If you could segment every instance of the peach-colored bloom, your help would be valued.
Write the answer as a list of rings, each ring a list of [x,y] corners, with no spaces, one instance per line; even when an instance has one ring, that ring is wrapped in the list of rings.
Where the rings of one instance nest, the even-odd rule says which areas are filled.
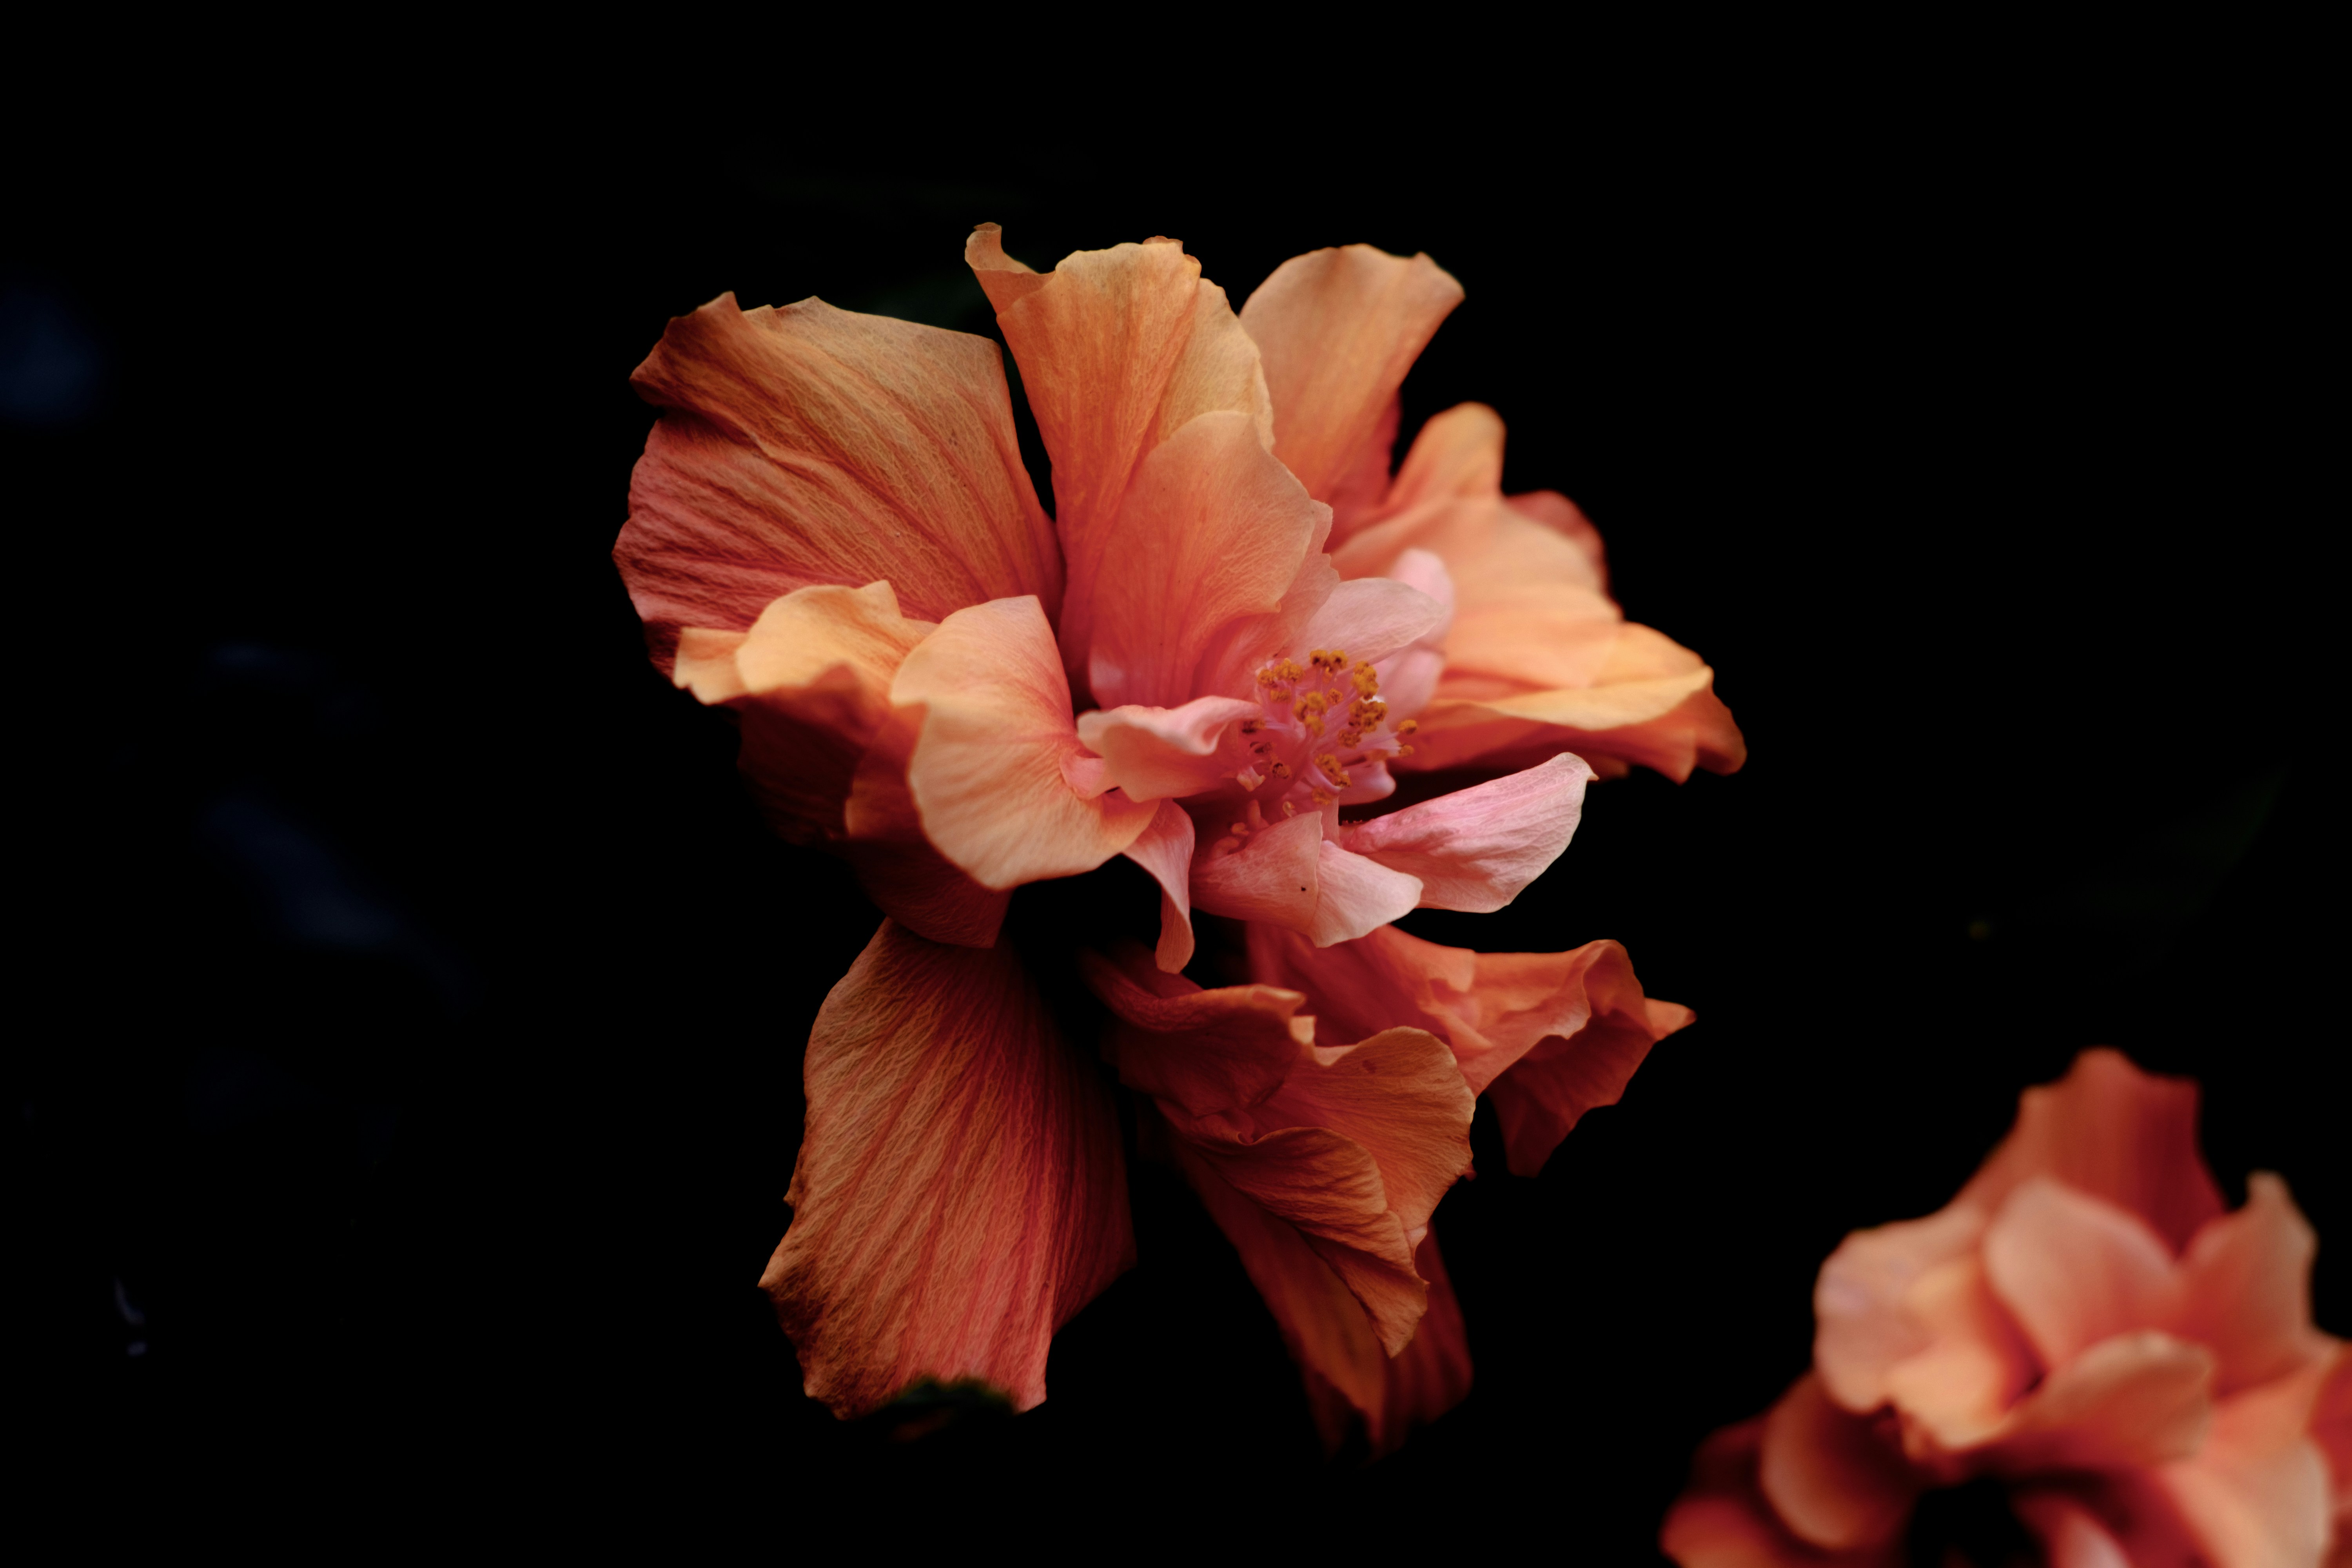
[[[2059,1084],[2025,1092],[2015,1129],[1953,1202],[1935,1215],[1853,1234],[1821,1270],[1813,1366],[1767,1415],[1711,1436],[1663,1531],[1663,1548],[1683,1564],[1899,1563],[1914,1504],[1927,1491],[1988,1477],[2003,1489],[2017,1523],[2060,1568],[2210,1563],[2223,1568],[2318,1568],[2352,1482],[2352,1437],[2345,1420],[2352,1362],[2310,1322],[2308,1279],[2315,1237],[2277,1176],[2256,1173],[2244,1207],[2228,1213],[2195,1145],[2195,1085],[2141,1074],[2116,1052],[2094,1049]]]
[[[1654,630],[1627,622],[1608,594],[1600,535],[1570,500],[1555,491],[1502,495],[1503,423],[1491,408],[1466,403],[1429,420],[1391,479],[1388,458],[1398,430],[1398,386],[1463,291],[1424,255],[1404,259],[1360,245],[1316,252],[1287,262],[1247,300],[1240,321],[1260,348],[1275,409],[1276,453],[1335,514],[1329,547],[1342,577],[1415,576],[1404,561],[1414,551],[1431,552],[1445,569],[1437,583],[1452,611],[1449,626],[1428,639],[1444,656],[1402,668],[1391,689],[1409,692],[1422,721],[1410,768],[1506,768],[1570,749],[1608,776],[1642,764],[1682,781],[1697,766],[1729,773],[1745,762],[1746,745],[1701,658]]]
[[[1130,858],[1162,889],[1158,949],[1079,955],[1113,1022],[1110,1055],[1129,1086],[1152,1096],[1180,1160],[1244,1252],[1286,1249],[1280,1277],[1250,1267],[1289,1331],[1325,1314],[1302,1360],[1383,1445],[1458,1397],[1468,1371],[1428,1217],[1466,1161],[1470,1104],[1513,1061],[1513,1162],[1620,1086],[1648,1043],[1687,1014],[1643,1001],[1622,956],[1529,959],[1527,974],[1472,955],[1392,964],[1397,1018],[1359,1005],[1300,1016],[1364,939],[1417,952],[1388,922],[1415,907],[1485,911],[1505,906],[1567,847],[1592,770],[1555,745],[1515,773],[1362,822],[1340,811],[1386,798],[1437,673],[1453,590],[1438,555],[1412,545],[1346,581],[1326,550],[1334,517],[1277,449],[1283,421],[1251,334],[1173,240],[1076,254],[1045,275],[1008,259],[985,225],[967,250],[1014,354],[1053,464],[1056,514],[1048,521],[1017,458],[1003,372],[986,341],[822,305],[742,310],[727,296],[673,323],[634,381],[664,411],[633,480],[631,518],[614,551],[659,665],[740,724],[742,773],[779,833],[844,854],[889,919],[825,1005],[808,1047],[808,1124],[789,1197],[795,1217],[764,1279],[800,1353],[809,1392],[845,1414],[874,1408],[919,1378],[980,1378],[1034,1405],[1052,1331],[1131,1260],[1118,1142],[1107,1100],[1001,931],[1013,889]],[[1184,979],[1197,911],[1244,921],[1290,981],[1206,993]],[[1408,1357],[1424,1319],[1444,1330]]]

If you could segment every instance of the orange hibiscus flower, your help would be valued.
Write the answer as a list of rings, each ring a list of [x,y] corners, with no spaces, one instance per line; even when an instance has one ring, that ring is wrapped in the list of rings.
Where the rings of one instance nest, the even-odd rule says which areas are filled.
[[[1446,563],[1432,550],[1401,545],[1384,572],[1343,578],[1328,549],[1335,517],[1281,454],[1282,417],[1252,334],[1173,240],[1076,254],[1045,275],[1006,259],[986,226],[968,252],[1015,354],[1055,469],[1049,521],[1018,458],[1003,367],[987,341],[806,303],[744,312],[727,296],[673,323],[634,382],[663,412],[636,470],[616,557],[660,666],[740,725],[740,769],[768,820],[786,837],[843,854],[888,918],[820,1013],[806,1055],[807,1121],[790,1194],[793,1219],[763,1279],[800,1355],[809,1392],[845,1415],[876,1408],[921,1379],[984,1381],[1024,1409],[1041,1401],[1051,1332],[1131,1261],[1119,1138],[1108,1090],[1039,988],[1036,964],[1074,965],[1102,1006],[1108,1059],[1154,1108],[1147,1134],[1192,1175],[1290,1334],[1333,1433],[1361,1421],[1380,1447],[1459,1397],[1468,1369],[1429,1216],[1467,1161],[1474,1098],[1508,1071],[1526,1125],[1565,1130],[1583,1106],[1612,1099],[1646,1047],[1689,1015],[1645,999],[1615,945],[1505,961],[1415,943],[1387,924],[1412,908],[1500,909],[1566,848],[1592,768],[1558,746],[1509,774],[1367,819],[1342,815],[1392,793],[1456,616]],[[1021,941],[1015,888],[1090,872],[1124,856],[1160,888],[1158,944]],[[1205,990],[1183,978],[1199,912],[1244,922],[1255,961],[1297,980]],[[1369,964],[1397,1000],[1325,993]]]

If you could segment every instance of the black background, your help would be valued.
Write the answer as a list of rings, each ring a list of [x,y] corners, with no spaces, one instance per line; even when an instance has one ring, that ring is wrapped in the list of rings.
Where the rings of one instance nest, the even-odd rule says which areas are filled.
[[[2205,1149],[2233,1202],[2250,1169],[2282,1171],[2320,1232],[2319,1321],[2352,1331],[2335,936],[2319,555],[2318,213],[2279,150],[2303,133],[2291,102],[2230,123],[2182,99],[2077,112],[1990,89],[1915,117],[1762,106],[1695,123],[1682,100],[1379,138],[1347,125],[1142,158],[1066,121],[1025,139],[949,129],[894,153],[794,128],[714,145],[669,132],[435,136],[227,116],[46,162],[21,189],[6,260],[11,353],[49,354],[5,431],[26,729],[16,840],[35,1021],[20,1026],[18,1377],[45,1460],[111,1521],[181,1498],[255,1522],[345,1498],[383,1526],[463,1502],[550,1528],[843,1517],[856,1499],[909,1542],[1130,1510],[1129,1543],[1273,1513],[1310,1526],[1533,1531],[1596,1562],[1641,1561],[1699,1438],[1766,1405],[1807,1361],[1812,1274],[1845,1231],[1939,1207],[2005,1131],[2018,1093],[2097,1042],[2206,1085]],[[1706,655],[1753,749],[1741,774],[1597,785],[1568,856],[1506,913],[1411,918],[1421,935],[1497,951],[1623,940],[1648,990],[1699,1012],[1530,1182],[1507,1175],[1489,1113],[1438,1220],[1478,1368],[1470,1401],[1369,1470],[1324,1463],[1278,1338],[1230,1250],[1169,1173],[1132,1171],[1140,1263],[1058,1336],[1042,1408],[901,1444],[812,1405],[753,1281],[785,1223],[805,1031],[877,918],[839,867],[768,839],[733,781],[731,731],[652,671],[608,553],[651,414],[625,383],[668,319],[728,289],[748,305],[803,299],[992,331],[960,245],[985,219],[1029,262],[1154,234],[1177,235],[1236,302],[1287,255],[1349,240],[1433,255],[1468,291],[1405,387],[1406,425],[1474,397],[1509,421],[1508,489],[1563,489],[1599,523],[1626,611]]]

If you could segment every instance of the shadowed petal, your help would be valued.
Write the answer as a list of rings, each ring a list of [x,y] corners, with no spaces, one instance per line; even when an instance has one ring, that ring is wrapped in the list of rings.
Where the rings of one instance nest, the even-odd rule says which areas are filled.
[[[1816,1375],[1809,1373],[1795,1384],[1765,1417],[1759,1458],[1759,1484],[1780,1521],[1801,1538],[1817,1546],[1843,1551],[1880,1544],[1896,1537],[1920,1488],[1899,1447],[1883,1438],[1869,1420],[1842,1409],[1829,1398]]]
[[[1982,1238],[1988,1280],[2047,1367],[2058,1368],[2094,1342],[2130,1331],[2170,1322],[2177,1299],[2173,1263],[2162,1240],[2137,1216],[2044,1177],[2035,1177],[2016,1189],[2004,1203]]]
[[[1268,984],[1203,989],[1188,979],[1163,971],[1138,949],[1129,945],[1106,953],[1083,951],[1077,956],[1086,984],[1114,1016],[1105,1039],[1106,1053],[1124,1083],[1166,1102],[1182,1116],[1198,1119],[1241,1113],[1269,1100],[1299,1065],[1300,1050],[1311,1041],[1312,1020],[1296,1016],[1301,994]]]
[[[2053,1490],[2028,1491],[2011,1500],[2012,1510],[2042,1547],[2051,1568],[2135,1568],[2126,1550],[2094,1510],[2067,1494]]]
[[[1210,846],[1196,847],[1191,879],[1192,902],[1196,910],[1251,921],[1268,921],[1301,932],[1313,930],[1318,900],[1319,864],[1323,828],[1321,815],[1308,812],[1255,834],[1244,847],[1232,854],[1215,855]]]
[[[1339,847],[1421,879],[1421,907],[1487,913],[1507,906],[1564,851],[1578,824],[1591,770],[1574,755],[1561,755],[1532,769],[1443,796],[1342,829]]]
[[[1191,961],[1194,949],[1194,935],[1191,922],[1191,868],[1196,830],[1189,815],[1172,800],[1162,801],[1146,830],[1123,853],[1150,874],[1161,888],[1161,927],[1155,957],[1158,968],[1169,973],[1179,973]]]
[[[1070,593],[1058,628],[1071,676],[1085,677],[1098,615],[1093,600],[1109,527],[1147,454],[1203,413],[1229,410],[1242,415],[1255,444],[1270,448],[1273,439],[1270,406],[1255,346],[1236,321],[1221,289],[1200,277],[1200,265],[1170,238],[1072,254],[1050,274],[1037,274],[1003,255],[997,225],[981,225],[967,243],[966,258],[990,296],[1053,465],[1056,527],[1068,562]]]
[[[1051,612],[1062,595],[1060,553],[1019,458],[999,351],[987,340],[894,320],[842,312],[814,300],[782,309],[740,310],[730,293],[673,322],[632,380],[642,396],[665,409],[631,478],[630,518],[614,549],[656,663],[667,670],[682,627],[746,630],[772,600],[808,584],[890,582],[908,616],[935,622],[957,608],[998,597],[1036,595]]]
[[[2121,1207],[2147,1221],[2177,1254],[2206,1223],[2223,1213],[2223,1203],[2196,1145],[2197,1087],[2193,1081],[2144,1074],[2115,1050],[2102,1047],[2083,1052],[2063,1080],[2023,1091],[2017,1125],[1960,1195],[1991,1211],[2014,1188],[2034,1175],[2046,1175]]]
[[[1758,1471],[1766,1418],[1761,1416],[1713,1433],[1695,1455],[1690,1481],[1671,1510],[1660,1531],[1659,1548],[1683,1568],[1896,1568],[1905,1558],[1900,1538],[1843,1552],[1816,1547],[1800,1539],[1780,1521],[1759,1487]]]
[[[679,645],[673,679],[706,703],[727,705],[738,714],[741,739],[739,766],[771,826],[792,843],[826,843],[846,836],[843,809],[859,763],[889,714],[888,687],[906,654],[936,626],[901,616],[890,584],[883,581],[855,589],[826,585],[799,589],[768,605],[747,634],[688,628]]]
[[[905,658],[891,689],[894,704],[925,710],[906,774],[926,833],[940,853],[985,888],[1000,889],[1090,870],[1130,845],[1150,821],[1155,808],[1114,794],[1081,795],[1070,770],[1083,757],[1053,636],[1034,598],[1001,600],[959,611]]]
[[[2021,1334],[1989,1285],[1980,1256],[1971,1249],[1925,1270],[1902,1295],[1902,1309],[1927,1341],[1927,1347],[1895,1363],[1885,1374],[1885,1390],[1910,1426],[1948,1452],[1983,1442],[1999,1429],[2012,1405],[2032,1382],[2039,1371]]]
[[[1259,346],[1273,406],[1276,452],[1318,500],[1328,500],[1372,441],[1407,372],[1444,318],[1463,298],[1460,286],[1424,255],[1403,259],[1357,245],[1309,253],[1286,262],[1250,296],[1241,313],[1241,323]]]
[[[1092,582],[1094,626],[1088,667],[1093,695],[1104,705],[1177,706],[1204,689],[1197,680],[1202,659],[1237,624],[1274,616],[1325,525],[1323,513],[1286,469],[1259,445],[1251,420],[1238,412],[1212,412],[1176,430],[1145,457],[1108,526]]]
[[[894,709],[860,762],[843,811],[849,837],[838,848],[856,870],[863,888],[887,915],[916,934],[939,942],[982,947],[993,945],[1010,901],[1009,890],[985,889],[941,855],[924,832],[920,814],[908,783],[908,772],[924,713],[915,709]]]
[[[1645,998],[1622,945],[1603,941],[1558,954],[1487,954],[1440,946],[1385,926],[1357,941],[1319,948],[1297,934],[1255,924],[1247,933],[1253,978],[1306,992],[1322,1041],[1337,1043],[1397,1023],[1425,1028],[1447,1042],[1470,1091],[1491,1093],[1503,1126],[1509,1167],[1515,1174],[1534,1174],[1586,1110],[1614,1103],[1654,1043],[1690,1022],[1689,1009]]]
[[[1116,1113],[1089,1062],[1063,1042],[1013,950],[950,947],[928,942],[887,921],[821,1010],[807,1049],[807,1123],[788,1196],[794,1218],[761,1279],[799,1352],[808,1392],[845,1417],[877,1408],[921,1378],[983,1380],[1024,1410],[1041,1403],[1051,1333],[1133,1261]]]

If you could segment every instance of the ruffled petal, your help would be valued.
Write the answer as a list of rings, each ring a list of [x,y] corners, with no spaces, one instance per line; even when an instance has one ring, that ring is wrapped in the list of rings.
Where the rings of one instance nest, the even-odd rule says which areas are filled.
[[[1831,1552],[1801,1540],[1780,1520],[1759,1488],[1758,1473],[1766,1418],[1760,1416],[1711,1434],[1695,1456],[1690,1481],[1667,1515],[1660,1531],[1659,1549],[1683,1568],[1895,1568],[1905,1560],[1900,1539],[1846,1552]]]
[[[1780,1520],[1797,1536],[1816,1546],[1843,1552],[1876,1545],[1896,1538],[1919,1490],[1919,1483],[1898,1447],[1885,1441],[1868,1419],[1845,1411],[1829,1398],[1816,1374],[1801,1377],[1766,1415],[1759,1456],[1758,1484]]]
[[[771,602],[804,585],[890,581],[908,616],[929,621],[989,599],[1034,594],[1052,612],[1062,594],[1061,556],[1019,457],[1000,353],[988,340],[899,321],[840,311],[817,301],[743,311],[730,293],[673,322],[632,380],[642,396],[665,409],[631,478],[630,518],[614,550],[657,664],[667,671],[682,627],[746,630]]]
[[[2323,1450],[2307,1434],[2321,1374],[2316,1367],[2221,1402],[2201,1447],[2191,1456],[2162,1468],[2158,1480],[2220,1568],[2267,1568],[2285,1564],[2318,1564],[2326,1554],[2331,1533],[2330,1471]]]
[[[2182,1263],[2176,1331],[2213,1350],[2219,1361],[2218,1392],[2224,1396],[2290,1373],[2332,1352],[2332,1342],[2314,1329],[2310,1313],[2310,1274],[2317,1239],[2278,1176],[2257,1172],[2249,1178],[2249,1200],[2242,1209],[2210,1222],[2196,1235]]]
[[[2172,1321],[2178,1297],[2172,1260],[2161,1238],[2134,1215],[2044,1177],[2036,1177],[2011,1193],[1985,1233],[1982,1247],[1988,1279],[2047,1368],[2060,1367],[2090,1345],[2111,1336]]]
[[[1012,950],[949,947],[925,942],[887,921],[822,1008],[806,1053],[806,1127],[788,1196],[794,1217],[761,1280],[798,1351],[808,1393],[846,1417],[878,1407],[920,1379],[983,1381],[1026,1410],[1045,1398],[1045,1372],[1051,1333],[1133,1261],[1116,1111],[1088,1060],[1066,1046]]]
[[[997,225],[981,225],[967,244],[966,258],[997,310],[997,320],[1020,369],[1026,397],[1053,464],[1056,527],[1068,562],[1069,594],[1059,625],[1066,667],[1074,679],[1085,678],[1098,615],[1093,601],[1110,526],[1146,454],[1200,416],[1215,410],[1238,412],[1261,447],[1274,444],[1271,409],[1255,345],[1235,319],[1221,289],[1201,278],[1199,264],[1170,238],[1072,254],[1051,274],[1038,274],[1003,256]]]
[[[1009,905],[1009,890],[986,889],[944,858],[924,832],[920,814],[907,780],[923,715],[920,709],[896,709],[869,745],[854,778],[843,812],[849,837],[838,847],[870,898],[891,919],[929,941],[983,948],[993,944]]]
[[[2118,1052],[2103,1047],[2084,1051],[2063,1080],[2023,1091],[2017,1124],[1961,1194],[1990,1211],[2013,1189],[2034,1175],[2046,1175],[2126,1209],[2147,1222],[2177,1254],[2205,1224],[2223,1213],[2224,1204],[2195,1142],[2198,1089],[2194,1081],[2144,1074]]]
[[[1239,850],[1218,855],[1212,834],[1201,834],[1207,842],[1197,846],[1192,869],[1191,896],[1194,909],[1248,921],[1265,921],[1304,933],[1315,929],[1320,876],[1319,858],[1323,844],[1322,815],[1307,812],[1254,834]]]
[[[2119,1469],[2160,1463],[2194,1453],[2204,1439],[2212,1414],[2213,1357],[2204,1349],[2152,1329],[2117,1335],[2096,1343],[2051,1373],[2012,1409],[2001,1430],[1984,1450],[1986,1462],[2004,1475],[2027,1476],[2068,1469]]]
[[[1829,1394],[1850,1412],[1867,1413],[1886,1403],[1892,1394],[1891,1374],[1897,1364],[1931,1348],[1932,1339],[1906,1306],[1908,1293],[1928,1273],[1974,1250],[1990,1218],[1983,1209],[1971,1203],[1956,1203],[1930,1216],[1851,1232],[1821,1268],[1812,1299],[1817,1323],[1813,1361]]]
[[[1372,440],[1406,373],[1444,319],[1463,298],[1460,285],[1423,255],[1403,259],[1360,245],[1313,252],[1285,262],[1244,303],[1240,321],[1259,347],[1273,405],[1276,452],[1318,499],[1328,500]]]
[[[1426,1029],[1446,1041],[1472,1093],[1490,1092],[1502,1123],[1509,1168],[1517,1174],[1534,1174],[1586,1110],[1616,1101],[1653,1044],[1691,1021],[1690,1010],[1645,998],[1622,946],[1605,940],[1558,954],[1489,954],[1440,946],[1385,925],[1357,941],[1319,948],[1298,934],[1253,924],[1247,935],[1252,978],[1307,993],[1320,1040],[1339,1042],[1401,1023]]]
[[[1081,742],[1104,759],[1103,781],[1135,801],[1166,800],[1205,792],[1232,778],[1247,761],[1245,752],[1219,756],[1230,725],[1260,712],[1259,705],[1238,698],[1202,697],[1173,709],[1130,705],[1078,715],[1076,731]]]
[[[1317,900],[1307,933],[1318,948],[1360,938],[1422,905],[1423,888],[1418,878],[1349,851],[1326,839],[1319,847],[1317,862]]]
[[[1537,767],[1343,828],[1339,847],[1421,879],[1421,907],[1486,913],[1506,907],[1564,851],[1576,827],[1591,771],[1580,758],[1563,754]]]
[[[1084,756],[1071,713],[1069,690],[1045,615],[1034,598],[1000,600],[958,611],[906,658],[892,686],[893,703],[925,710],[906,774],[926,833],[940,853],[985,888],[999,889],[1088,871],[1128,847],[1150,822],[1155,807],[1115,794],[1081,793],[1070,774]]]
[[[1157,968],[1170,973],[1180,973],[1192,959],[1195,943],[1191,920],[1191,867],[1196,833],[1191,816],[1172,800],[1162,801],[1147,828],[1123,853],[1150,874],[1161,889],[1161,927],[1156,952]]]
[[[1495,409],[1480,404],[1465,403],[1431,416],[1417,434],[1387,493],[1382,511],[1392,516],[1437,501],[1497,496],[1501,494],[1506,426]]]
[[[1204,654],[1222,647],[1235,626],[1277,615],[1286,591],[1326,527],[1325,512],[1259,443],[1250,419],[1237,412],[1212,412],[1176,430],[1145,456],[1126,495],[1103,532],[1105,543],[1092,573],[1089,679],[1095,698],[1106,706],[1130,704],[1173,707],[1203,689],[1198,679]]]
[[[1349,661],[1380,662],[1436,633],[1447,624],[1448,607],[1403,580],[1382,576],[1339,582],[1296,636],[1295,647],[1301,651],[1317,647],[1345,651]]]
[[[1312,1041],[1312,1020],[1297,1016],[1303,998],[1298,992],[1261,984],[1204,990],[1182,976],[1166,973],[1137,947],[1124,946],[1107,952],[1080,952],[1080,975],[1113,1016],[1105,1038],[1105,1052],[1125,1084],[1162,1100],[1180,1118],[1202,1119],[1236,1115],[1265,1102],[1299,1067],[1300,1050]]]
[[[936,626],[901,616],[891,584],[883,581],[856,589],[822,585],[796,590],[765,607],[748,633],[688,628],[681,637],[673,679],[705,703],[727,705],[737,713],[741,738],[739,766],[756,802],[774,830],[793,843],[829,843],[846,837],[844,806],[866,749],[889,716],[888,687],[906,654]]]

